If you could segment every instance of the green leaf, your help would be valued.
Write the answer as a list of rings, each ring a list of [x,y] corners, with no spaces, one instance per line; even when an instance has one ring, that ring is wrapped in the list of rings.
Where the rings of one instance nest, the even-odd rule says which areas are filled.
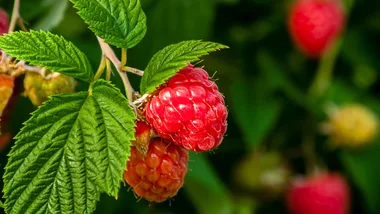
[[[176,44],[170,45],[161,50],[153,56],[153,57],[146,68],[143,76],[141,82],[141,86],[140,86],[142,94],[149,93],[153,91],[171,77],[178,71],[183,68],[189,63],[198,60],[201,56],[208,55],[208,53],[214,51],[229,47],[217,43],[209,42],[205,42],[197,40],[192,40],[190,41],[184,41]]]
[[[7,213],[92,213],[101,192],[104,191],[114,196],[117,194],[129,154],[130,141],[134,139],[134,123],[135,117],[133,111],[119,90],[102,79],[93,84],[91,92],[81,92],[74,94],[68,94],[52,96],[48,102],[33,113],[31,118],[26,122],[24,127],[16,137],[17,140],[9,155],[9,159],[4,177],[4,188],[5,208]]]
[[[186,181],[184,187],[186,192],[189,196],[193,203],[197,209],[197,213],[204,214],[212,213],[225,214],[233,213],[233,203],[226,187],[218,177],[212,167],[204,156],[203,154],[194,153],[190,153],[190,159],[188,168],[190,169],[187,174],[185,179]]]
[[[49,30],[50,30],[56,27],[63,20],[67,7],[68,9],[69,1],[65,0],[45,0],[41,3],[45,8],[46,6],[46,11],[38,21],[33,27],[34,29]]]
[[[2,201],[0,199],[0,208],[4,208],[4,205]]]
[[[230,4],[235,4],[239,2],[241,0],[215,0],[219,3]]]
[[[71,76],[89,82],[92,80],[93,76],[92,69],[88,59],[75,45],[67,41],[62,37],[53,34],[49,32],[39,31],[33,31],[27,32],[16,32],[9,34],[0,37],[0,48],[5,51],[9,55],[19,60],[23,60],[35,65],[41,66],[54,71]]]
[[[120,48],[131,48],[138,44],[143,38],[146,32],[146,17],[141,7],[139,0],[90,0],[92,1],[84,0],[70,0],[74,3],[74,7],[78,9],[78,13],[89,26],[90,29],[98,36],[102,38],[105,42]]]
[[[378,58],[376,54],[376,47],[372,46],[370,42],[368,42],[370,38],[368,38],[368,34],[366,34],[361,31],[356,29],[349,30],[345,33],[344,42],[342,45],[342,58],[351,64],[356,65],[366,65],[371,67],[378,68],[377,63],[378,65]]]
[[[289,99],[290,99],[295,103],[308,109],[314,108],[310,104],[308,99],[303,93],[290,79],[286,74],[282,67],[280,62],[278,62],[274,56],[265,50],[262,50],[258,52],[256,61],[262,74],[265,78],[265,84],[269,84],[272,88],[277,88],[283,91]]]
[[[354,182],[360,190],[363,198],[365,199],[367,213],[372,214],[377,214],[380,209],[380,205],[378,202],[378,197],[380,194],[380,189],[376,188],[378,184],[378,180],[380,172],[380,170],[376,163],[380,161],[379,155],[380,151],[380,139],[378,139],[371,146],[361,151],[343,151],[340,156],[347,171],[348,171]]]
[[[342,105],[347,104],[353,102],[364,95],[360,93],[360,92],[350,85],[340,80],[335,80],[331,85],[326,93],[324,100],[325,100],[325,103],[331,102],[337,105]]]
[[[97,164],[100,174],[100,181],[105,192],[116,197],[120,187],[120,181],[123,179],[122,174],[126,167],[126,163],[129,156],[129,149],[130,143],[133,139],[134,141],[135,123],[136,116],[127,99],[120,93],[119,89],[110,86],[110,84],[102,80],[98,80],[93,86],[93,99],[89,99],[89,103],[91,106],[95,106],[89,114],[94,116],[92,122],[96,124],[97,136],[97,140],[99,147],[96,155],[99,156]]]
[[[264,83],[261,78],[256,81],[244,80],[241,79],[230,84],[230,91],[228,96],[231,101],[231,111],[235,116],[244,136],[246,137],[246,142],[249,147],[254,149],[268,134],[272,130],[280,115],[281,109],[281,103],[271,98],[265,89],[267,85],[259,84]]]

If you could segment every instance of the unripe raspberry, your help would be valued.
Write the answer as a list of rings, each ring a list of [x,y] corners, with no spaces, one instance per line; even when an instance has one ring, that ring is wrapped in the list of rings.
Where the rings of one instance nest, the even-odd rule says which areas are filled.
[[[246,157],[240,162],[236,168],[236,172],[234,176],[235,181],[238,186],[245,191],[249,191],[260,196],[260,199],[269,199],[277,196],[281,194],[286,188],[288,184],[290,177],[290,171],[287,165],[284,161],[279,153],[275,152],[269,153],[255,153],[250,155]]]
[[[4,35],[3,34],[8,32],[9,28],[9,18],[7,12],[0,8],[0,35]]]
[[[12,95],[14,86],[14,78],[10,76],[2,74],[0,74],[0,118],[2,115],[2,113],[6,106],[9,100]]]
[[[180,71],[167,82],[167,85],[161,87],[159,93],[148,102],[145,115],[148,122],[153,125],[158,134],[164,138],[173,140],[176,144],[188,149],[195,151],[206,151],[217,147],[221,142],[226,131],[227,123],[227,111],[222,94],[218,90],[217,86],[209,77],[206,71],[201,68],[194,68],[191,64]]]
[[[302,178],[295,180],[291,186],[287,195],[287,202],[289,209],[292,214],[349,214],[350,198],[350,193],[349,186],[344,178],[337,174],[329,174],[322,174],[308,178]]]
[[[357,104],[350,104],[338,109],[331,112],[329,120],[327,124],[327,132],[330,136],[331,141],[335,144],[339,146],[356,147],[366,145],[372,142],[378,133],[378,121],[376,115],[369,109],[364,106]]]
[[[29,97],[29,98],[35,106],[43,105],[41,104],[47,100],[49,96],[56,94],[67,93],[71,93],[75,92],[76,81],[73,77],[57,73],[53,73],[52,78],[46,79],[39,74],[31,72],[27,72],[25,76],[24,83],[25,92],[24,94]]]
[[[308,55],[314,57],[320,56],[336,38],[343,29],[345,20],[345,16],[339,0],[297,0],[291,9],[288,24],[290,34],[299,48]]]
[[[124,173],[124,177],[127,183],[132,187],[135,194],[149,201],[162,202],[176,195],[179,189],[182,187],[187,170],[188,158],[188,151],[168,141],[161,138],[156,138],[151,141],[146,157],[134,147],[131,147],[131,155],[127,163],[127,169]]]

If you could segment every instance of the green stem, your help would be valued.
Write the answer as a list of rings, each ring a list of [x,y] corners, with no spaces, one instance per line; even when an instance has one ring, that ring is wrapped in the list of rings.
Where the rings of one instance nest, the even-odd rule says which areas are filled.
[[[106,59],[106,80],[110,81],[111,77],[112,70],[110,62],[110,60]]]
[[[124,66],[123,69],[123,71],[133,73],[137,75],[142,76],[144,75],[144,71],[131,67],[127,66]]]
[[[106,66],[106,61],[108,61],[108,59],[103,55],[102,54],[101,62],[97,71],[94,78],[94,81],[98,80],[103,73]]]
[[[127,50],[123,48],[121,50],[122,59],[121,57],[121,65],[124,66],[126,65],[127,61]]]
[[[309,92],[310,96],[318,98],[324,94],[328,88],[331,82],[332,75],[335,63],[337,57],[342,43],[342,39],[340,38],[332,44],[330,48],[324,53],[319,64],[315,78],[310,87]]]
[[[133,102],[133,98],[134,90],[130,82],[126,73],[126,72],[123,71],[123,67],[122,63],[116,56],[114,52],[110,46],[106,43],[105,44],[104,40],[99,37],[97,37],[98,41],[103,53],[103,55],[109,59],[115,67],[120,76],[122,80],[126,91],[126,95],[130,102]]]
[[[342,45],[342,37],[334,41],[334,42],[327,51],[323,54],[321,59],[319,65],[314,81],[313,81],[309,90],[309,95],[315,98],[322,96],[327,90],[330,85],[333,71],[336,59],[338,55]],[[348,20],[350,14],[354,4],[356,0],[344,0],[346,12],[346,20]]]
[[[126,72],[121,72],[119,73],[125,87],[127,97],[130,102],[134,101],[133,100],[133,96],[134,90],[131,85],[128,77]]]

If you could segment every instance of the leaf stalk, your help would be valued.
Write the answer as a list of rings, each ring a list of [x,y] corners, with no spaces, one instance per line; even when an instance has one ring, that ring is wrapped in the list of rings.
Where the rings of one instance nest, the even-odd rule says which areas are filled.
[[[21,19],[19,10],[20,8],[20,0],[15,0],[14,3],[12,14],[12,18],[11,19],[9,28],[8,33],[10,33],[14,31],[16,26],[17,22],[21,22],[19,21],[23,19]]]
[[[104,40],[99,37],[97,37],[100,47],[101,47],[103,56],[109,59],[117,70],[122,80],[126,91],[126,95],[129,101],[132,102],[133,100],[133,95],[135,91],[130,83],[129,79],[126,73],[126,72],[123,71],[123,67],[122,63],[116,56],[114,52],[110,46],[106,43],[105,44]]]

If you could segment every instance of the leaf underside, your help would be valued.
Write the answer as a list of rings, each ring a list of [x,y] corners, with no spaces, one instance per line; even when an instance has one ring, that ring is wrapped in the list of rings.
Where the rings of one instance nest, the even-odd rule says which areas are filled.
[[[9,159],[4,177],[4,187],[5,209],[7,213],[92,213],[102,191],[116,197],[129,154],[130,141],[134,139],[134,113],[128,102],[119,91],[119,90],[104,80],[99,80],[92,85],[92,92],[81,92],[74,94],[55,95],[34,113],[17,136],[17,140],[9,155]]]
[[[164,83],[168,79],[173,76],[176,72],[185,67],[188,63],[193,62],[197,60],[201,57],[211,52],[222,49],[227,48],[227,46],[216,43],[196,40],[192,40],[188,41],[184,41],[176,44],[170,45],[161,50],[155,54],[149,63],[145,70],[142,78],[140,87],[141,91],[141,94],[149,93],[155,91],[157,87]]]

